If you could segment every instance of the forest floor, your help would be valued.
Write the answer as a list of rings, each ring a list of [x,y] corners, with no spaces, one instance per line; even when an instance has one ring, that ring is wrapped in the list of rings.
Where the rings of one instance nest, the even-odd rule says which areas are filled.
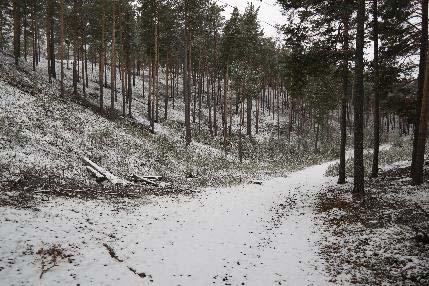
[[[329,162],[294,172],[285,177],[263,181],[261,185],[249,184],[226,188],[208,188],[199,192],[175,193],[163,196],[141,194],[131,191],[129,195],[111,190],[104,196],[73,196],[29,188],[18,191],[12,189],[1,192],[0,223],[0,277],[6,285],[221,285],[381,285],[427,285],[429,269],[429,244],[423,243],[424,237],[417,236],[415,228],[427,232],[429,220],[427,216],[429,205],[428,185],[411,188],[407,178],[405,164],[384,169],[379,179],[368,181],[368,195],[358,198],[350,196],[350,185],[335,187],[335,177],[325,177]],[[24,198],[31,191],[31,201]]]
[[[404,161],[384,167],[379,177],[374,179],[366,179],[366,194],[357,196],[351,194],[352,184],[341,186],[335,185],[324,189],[319,193],[316,209],[319,219],[323,221],[325,234],[321,241],[321,256],[328,262],[326,268],[332,278],[329,280],[339,285],[345,282],[361,285],[429,285],[429,181],[420,186],[412,186],[409,176],[410,170],[410,162]],[[426,177],[429,175],[426,168]]]

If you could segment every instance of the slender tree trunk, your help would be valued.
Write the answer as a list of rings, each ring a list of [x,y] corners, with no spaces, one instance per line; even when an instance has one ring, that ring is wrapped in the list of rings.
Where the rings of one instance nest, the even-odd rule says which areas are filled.
[[[373,5],[374,31],[374,146],[372,167],[372,171],[371,176],[374,178],[378,177],[379,156],[380,134],[380,111],[379,88],[379,59],[378,26],[378,0],[373,0]]]
[[[155,75],[154,73],[155,77],[154,88],[155,88],[154,93],[155,98],[154,99],[155,116],[156,122],[159,122],[159,46],[158,39],[159,41],[158,28],[158,19],[155,26],[154,44],[155,42],[155,71],[154,69]]]
[[[280,90],[278,94],[277,92],[277,136],[279,140],[280,138],[280,98],[281,92]]]
[[[24,35],[24,58],[26,62],[27,60],[27,55],[28,51],[27,38],[28,25],[27,10],[27,4],[24,4],[23,15],[24,13],[24,21],[23,25]]]
[[[214,82],[213,71],[212,72],[211,76],[208,75],[207,80],[207,102],[209,115],[208,122],[209,131],[211,136],[213,136],[213,132],[212,115],[212,101],[214,100],[215,96],[214,97],[215,92],[213,82]],[[211,82],[211,87],[210,85]]]
[[[85,37],[84,36],[84,32],[82,29],[82,45],[81,50],[82,48],[81,68],[82,84],[82,92],[84,97],[86,97],[86,89],[85,74],[85,70],[84,66],[85,62],[84,60],[84,56],[86,52],[86,47],[84,41]]]
[[[189,22],[188,17],[189,17],[187,9],[188,2],[185,0],[185,9],[186,13],[185,26],[185,48],[186,56],[185,54],[184,77],[184,87],[185,109],[185,134],[186,142],[187,146],[191,144],[191,136],[190,113],[191,106],[190,105],[190,101],[191,93],[190,95],[191,65],[190,58],[191,54],[190,47],[191,44],[190,41]]]
[[[258,134],[259,132],[259,121],[260,105],[260,100],[261,92],[258,92],[258,94],[256,98],[256,110],[255,127],[255,133]]]
[[[85,64],[85,78],[86,88],[90,87],[89,86],[88,71],[88,62],[87,53],[87,49],[84,50]]]
[[[252,104],[253,106],[252,98],[249,94],[246,99],[247,101],[247,109],[246,107],[247,114],[247,118],[246,122],[247,128],[246,129],[247,136],[251,137],[252,133]]]
[[[413,177],[413,184],[418,185],[422,184],[423,180],[424,168],[424,162],[425,148],[427,136],[427,129],[429,114],[429,57],[427,54],[426,59],[426,66],[425,77],[422,102],[420,118],[420,122],[418,134],[418,138],[416,154],[416,160],[415,173]]]
[[[165,95],[164,102],[165,106],[164,111],[164,120],[167,120],[168,110],[169,91],[169,57],[167,53],[166,71],[166,78],[165,80],[166,84]]]
[[[13,36],[14,54],[15,64],[17,65],[19,64],[19,60],[21,56],[20,40],[21,36],[21,0],[13,0]]]
[[[36,1],[33,2],[32,21],[32,67],[34,72],[36,70],[37,54],[37,39],[36,20],[36,13],[37,5]]]
[[[224,118],[223,122],[224,126],[223,125],[224,141],[224,146],[225,154],[227,149],[227,145],[228,125],[228,108],[227,104],[228,90],[228,80],[229,82],[228,73],[228,65],[226,68],[224,80],[224,88],[223,107]]]
[[[242,133],[242,122],[244,118],[243,113],[244,112],[243,107],[244,103],[242,101],[240,104],[240,109],[242,110],[239,110],[240,114],[239,127],[239,142],[238,147],[239,159],[240,163],[242,163],[243,157],[243,150]]]
[[[54,23],[54,13],[55,9],[54,5],[53,0],[48,0],[49,4],[48,19],[49,23],[50,21],[49,26],[50,31],[49,34],[50,38],[49,43],[49,57],[48,61],[50,61],[50,72],[52,77],[56,79],[56,73],[55,52],[55,44]]]
[[[114,110],[115,106],[115,101],[116,81],[116,30],[115,26],[116,22],[116,2],[117,1],[113,0],[112,5],[112,41],[111,62],[111,105],[110,107],[112,111]]]
[[[417,153],[418,149],[417,147],[419,138],[420,122],[420,117],[422,105],[423,92],[425,76],[425,66],[428,48],[428,0],[421,0],[422,22],[422,27],[420,39],[420,56],[419,69],[418,80],[417,103],[417,108],[416,106],[417,115],[415,121],[414,130],[413,149],[412,158],[411,173],[411,177],[416,184],[419,180],[419,176],[416,163],[417,163]]]
[[[105,53],[104,49],[105,33],[105,0],[102,0],[101,7],[102,5],[101,18],[101,38],[99,54],[99,59],[100,63],[99,68],[99,83],[100,93],[99,100],[100,110],[103,111],[104,107],[104,66],[105,62],[104,61],[105,57],[104,53]]]
[[[60,87],[61,95],[63,98],[64,94],[64,0],[61,0],[60,5],[61,12],[60,15],[60,47],[61,67],[61,72]]]
[[[340,155],[339,174],[338,183],[343,185],[346,181],[346,173],[345,169],[346,161],[347,127],[347,111],[348,91],[349,87],[348,66],[349,56],[348,58],[349,44],[349,14],[345,13],[343,20],[344,29],[343,34],[343,51],[344,55],[343,64],[343,92],[341,100],[341,113],[340,126],[341,132]]]
[[[150,54],[149,55],[149,60],[150,58],[149,67],[149,72],[148,97],[147,105],[148,113],[148,119],[152,126],[152,100],[153,94],[152,96],[153,86],[153,60]]]
[[[363,79],[364,65],[364,61],[363,57],[364,53],[364,45],[365,37],[364,33],[365,15],[365,0],[358,0],[357,5],[357,28],[356,43],[355,84],[354,107],[354,119],[355,123],[354,138],[354,193],[364,193],[364,175],[363,152],[363,114],[364,92]]]
[[[319,123],[315,123],[316,127],[315,125],[316,130],[315,139],[314,153],[318,153],[318,147],[319,133],[320,125]]]

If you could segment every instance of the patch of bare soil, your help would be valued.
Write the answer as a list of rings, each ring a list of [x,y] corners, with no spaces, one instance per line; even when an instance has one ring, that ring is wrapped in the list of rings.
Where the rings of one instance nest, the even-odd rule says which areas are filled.
[[[359,196],[351,195],[352,185],[330,187],[322,191],[318,198],[317,213],[324,221],[325,237],[321,242],[322,255],[327,261],[327,269],[331,276],[331,282],[340,284],[347,283],[366,285],[429,285],[429,242],[427,238],[429,231],[429,186],[428,182],[419,187],[411,186],[411,181],[408,177],[409,168],[397,168],[381,173],[379,178],[366,180],[366,194]]]

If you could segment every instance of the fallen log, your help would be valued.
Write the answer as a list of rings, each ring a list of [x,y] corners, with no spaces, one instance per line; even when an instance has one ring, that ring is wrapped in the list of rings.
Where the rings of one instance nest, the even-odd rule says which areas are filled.
[[[162,180],[162,176],[140,176],[141,178],[148,179],[154,181],[160,181]]]
[[[108,179],[102,174],[90,166],[86,166],[87,171],[95,178],[98,183],[102,182]]]
[[[129,183],[125,180],[119,178],[103,168],[99,166],[88,158],[87,157],[83,157],[83,160],[89,167],[103,176],[113,184],[121,184],[125,185]]]
[[[140,176],[135,174],[134,173],[132,177],[134,182],[141,182],[157,187],[159,186],[159,184],[153,180],[146,178],[148,177]]]

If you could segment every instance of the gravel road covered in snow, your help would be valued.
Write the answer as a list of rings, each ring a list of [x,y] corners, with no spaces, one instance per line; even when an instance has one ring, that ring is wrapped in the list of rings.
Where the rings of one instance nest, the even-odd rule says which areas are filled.
[[[140,285],[144,284],[157,285],[326,285],[329,277],[323,272],[324,266],[319,256],[318,241],[321,235],[320,223],[314,220],[313,207],[316,193],[326,184],[331,184],[333,179],[324,177],[327,163],[292,173],[287,177],[269,180],[260,185],[246,185],[222,189],[209,189],[192,196],[181,196],[149,197],[136,200],[85,200],[57,198],[41,199],[36,210],[0,207],[0,278],[7,285],[77,285]],[[51,257],[38,250],[55,246],[63,251],[63,256]],[[40,277],[43,268],[49,268],[50,264],[54,265]]]

